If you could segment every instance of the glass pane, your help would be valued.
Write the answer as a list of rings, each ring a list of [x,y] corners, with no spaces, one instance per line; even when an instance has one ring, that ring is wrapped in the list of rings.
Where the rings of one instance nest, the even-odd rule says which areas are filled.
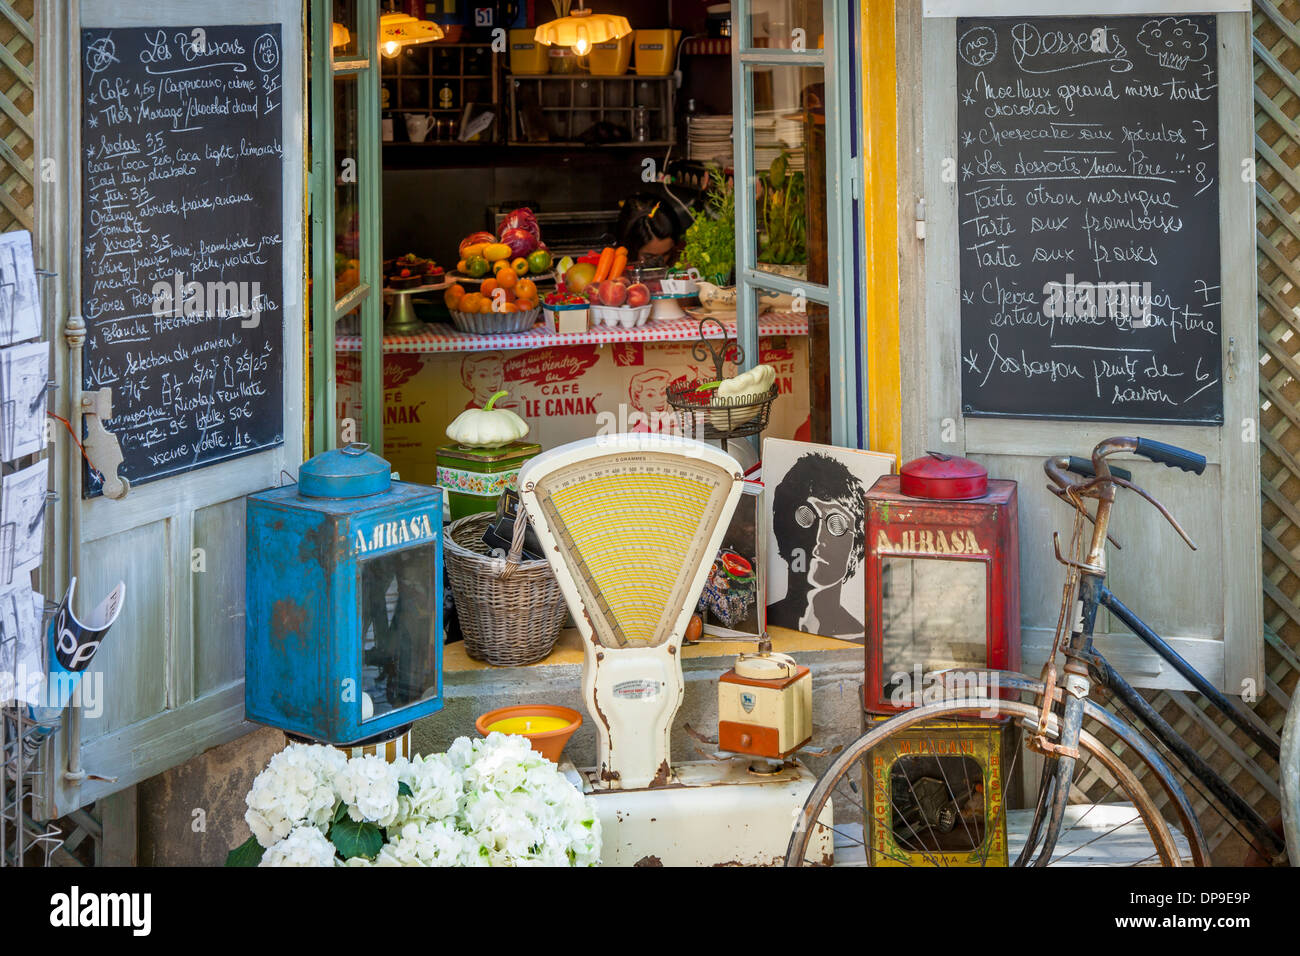
[[[373,717],[418,701],[426,692],[436,688],[438,678],[435,592],[434,583],[436,552],[433,546],[420,546],[361,561],[362,689],[373,707]],[[370,710],[363,696],[363,714]]]
[[[914,669],[918,667],[923,675],[950,668],[983,668],[987,662],[987,563],[980,561],[895,557],[882,558],[881,580],[882,654],[882,690],[887,697],[902,686],[918,693],[924,688],[912,687]],[[906,675],[906,682],[892,679],[899,674]]]
[[[777,370],[782,392],[773,408],[768,432],[770,436],[832,445],[830,318],[829,307],[805,297],[801,299],[784,292],[751,287],[760,341],[759,362],[772,365]]]
[[[751,48],[786,49],[801,51],[824,48],[824,36],[822,0],[751,0],[750,42]]]
[[[335,255],[334,260],[336,301],[360,283],[359,265],[361,217],[358,202],[358,75],[343,75],[334,78],[334,117]]]
[[[752,177],[748,194],[753,202],[758,269],[823,285],[828,285],[825,94],[823,69],[799,67],[751,67],[754,111],[750,118]]]
[[[357,14],[358,0],[333,0],[332,21],[332,35],[331,42],[334,59],[339,60],[354,58],[359,55]]]

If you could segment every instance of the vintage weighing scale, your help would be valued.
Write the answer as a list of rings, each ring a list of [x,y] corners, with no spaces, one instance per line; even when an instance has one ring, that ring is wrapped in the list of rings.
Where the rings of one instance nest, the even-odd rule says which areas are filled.
[[[522,500],[577,623],[584,645],[583,694],[597,732],[597,768],[581,772],[584,788],[595,796],[604,834],[604,864],[691,865],[776,863],[783,859],[793,821],[817,778],[794,760],[753,773],[750,758],[671,764],[671,728],[685,693],[679,651],[695,605],[743,488],[742,468],[731,456],[703,442],[655,434],[629,434],[590,439],[561,446],[526,462],[519,477]]]

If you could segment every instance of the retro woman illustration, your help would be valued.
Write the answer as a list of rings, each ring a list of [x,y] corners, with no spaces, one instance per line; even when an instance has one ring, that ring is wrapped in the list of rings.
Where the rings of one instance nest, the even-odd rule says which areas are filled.
[[[465,409],[482,408],[498,392],[504,389],[504,371],[503,358],[500,353],[469,353],[462,361],[460,375],[463,386],[471,393],[471,398],[466,404]],[[509,395],[496,403],[495,407],[514,408],[518,405]]]
[[[677,420],[667,401],[667,391],[671,377],[669,371],[662,369],[648,369],[634,375],[629,382],[629,399],[633,410],[628,416],[629,431],[636,433],[677,433]]]
[[[785,597],[768,607],[768,623],[819,635],[861,640],[864,623],[846,608],[841,590],[865,557],[865,530],[864,489],[861,481],[842,463],[820,453],[809,453],[799,458],[775,488],[773,500],[773,532],[779,556],[788,565],[788,582]]]

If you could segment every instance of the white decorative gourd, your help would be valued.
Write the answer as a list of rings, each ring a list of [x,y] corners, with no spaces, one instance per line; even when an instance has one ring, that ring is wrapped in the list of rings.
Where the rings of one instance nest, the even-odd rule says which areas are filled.
[[[500,390],[490,398],[483,409],[473,408],[463,411],[446,429],[447,437],[460,445],[472,447],[493,447],[508,444],[528,435],[529,425],[511,410],[494,408],[495,401],[509,393]]]

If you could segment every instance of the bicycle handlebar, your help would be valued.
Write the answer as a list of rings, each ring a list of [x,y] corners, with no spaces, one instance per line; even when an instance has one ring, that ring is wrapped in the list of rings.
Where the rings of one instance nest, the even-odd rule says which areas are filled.
[[[1204,456],[1173,445],[1142,438],[1137,438],[1134,449],[1135,453],[1152,461],[1171,467],[1175,467],[1198,475],[1202,474],[1208,461]]]
[[[1077,456],[1069,456],[1066,470],[1090,478],[1096,477],[1096,470],[1090,460]],[[1128,481],[1133,479],[1130,471],[1116,466],[1109,466],[1110,475]]]

